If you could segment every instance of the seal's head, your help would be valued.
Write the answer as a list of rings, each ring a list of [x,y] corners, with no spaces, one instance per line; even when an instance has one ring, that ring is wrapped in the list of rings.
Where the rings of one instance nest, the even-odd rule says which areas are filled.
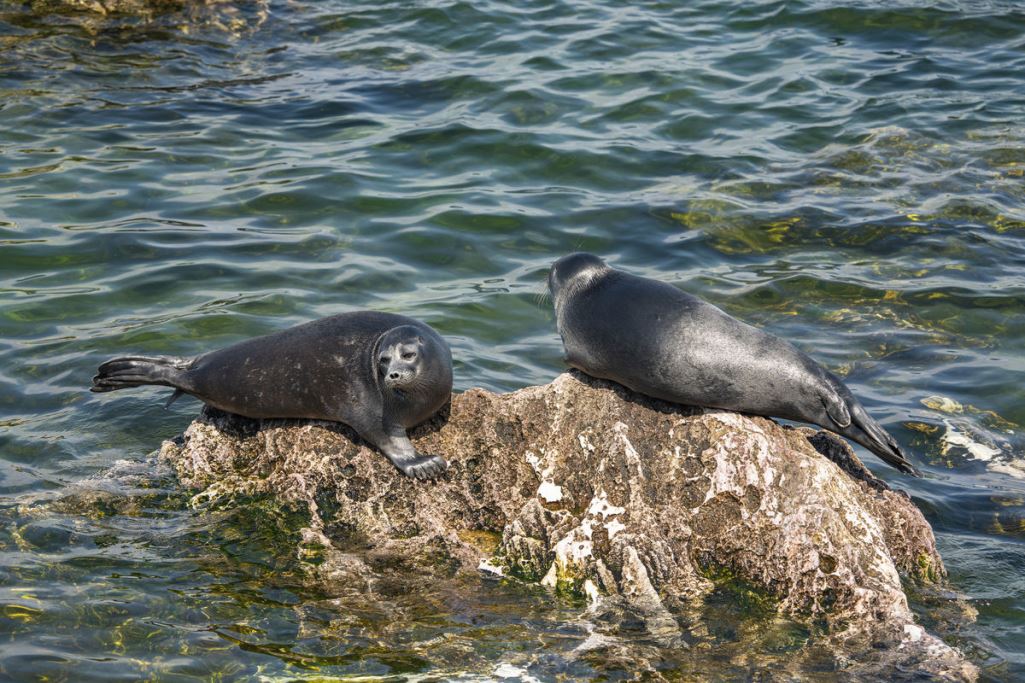
[[[451,351],[441,347],[445,343],[412,325],[404,325],[390,329],[381,336],[376,345],[375,362],[380,385],[400,395],[416,395],[439,383],[445,376],[449,376],[447,393],[451,388],[451,376],[449,356]]]
[[[556,308],[559,308],[560,300],[568,292],[580,289],[605,272],[609,270],[608,266],[598,257],[592,254],[583,252],[576,252],[558,259],[551,267],[548,278],[548,286]]]

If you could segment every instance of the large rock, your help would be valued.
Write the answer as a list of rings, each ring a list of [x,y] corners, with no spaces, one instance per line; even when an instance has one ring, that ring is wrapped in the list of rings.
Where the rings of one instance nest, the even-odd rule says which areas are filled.
[[[442,480],[425,483],[402,477],[384,458],[337,424],[290,421],[252,421],[208,410],[162,452],[185,485],[200,490],[200,500],[269,494],[309,513],[305,542],[336,550],[322,571],[357,581],[369,571],[362,557],[388,555],[410,565],[448,566],[453,572],[488,570],[588,596],[589,600],[626,602],[644,618],[651,632],[672,643],[679,613],[711,591],[718,579],[743,580],[777,601],[780,612],[817,625],[828,645],[855,669],[866,661],[857,651],[870,645],[872,666],[917,671],[940,679],[969,680],[976,671],[954,650],[916,624],[900,581],[934,585],[946,575],[929,524],[905,494],[890,490],[864,468],[847,445],[829,433],[783,427],[770,420],[720,411],[688,409],[639,396],[617,386],[568,372],[549,384],[499,396],[476,388],[454,397],[448,413],[417,429],[412,437],[419,451],[447,456],[452,468]]]

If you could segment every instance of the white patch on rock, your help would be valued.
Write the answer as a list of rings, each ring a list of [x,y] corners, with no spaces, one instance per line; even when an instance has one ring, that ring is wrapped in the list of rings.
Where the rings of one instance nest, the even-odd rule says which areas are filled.
[[[603,519],[606,517],[621,514],[625,512],[625,507],[611,505],[608,500],[607,493],[601,488],[598,493],[593,497],[587,512],[587,514],[596,516],[600,514]]]
[[[532,469],[539,475],[541,474],[540,458],[537,455],[530,451],[526,451],[525,455],[525,459],[527,463],[531,465]]]
[[[607,494],[602,488],[592,498],[586,514],[596,518],[600,517],[606,529],[610,540],[618,533],[627,527],[614,517],[622,514],[627,510],[623,507],[612,505],[608,500]],[[592,533],[592,520],[586,519],[581,523],[581,528],[589,538]]]
[[[627,460],[628,464],[636,466],[639,477],[644,478],[644,473],[640,457],[627,436],[628,426],[622,422],[616,422],[613,426],[613,430],[622,442]]]
[[[549,478],[554,469],[552,465],[545,467],[542,466],[542,458],[530,451],[526,451],[525,455],[525,459],[542,481],[537,490],[537,495],[548,503],[553,503],[562,500],[563,494],[561,487],[553,482]],[[543,449],[541,449],[542,456],[546,456]]]
[[[898,647],[899,650],[909,649],[924,653],[922,656],[928,661],[939,662],[946,661],[953,665],[955,670],[962,668],[958,665],[963,662],[961,655],[955,650],[938,638],[926,632],[920,625],[908,623],[903,626],[904,636]],[[975,676],[965,678],[961,677],[950,679],[945,678],[942,680],[976,680]]]
[[[591,603],[596,603],[600,601],[600,593],[597,587],[590,579],[585,579],[583,586],[583,590],[586,596]]]
[[[542,585],[553,589],[556,587],[558,575],[557,566],[556,562],[553,562],[549,570],[539,583]]]
[[[922,638],[924,634],[924,629],[918,625],[912,624],[904,624],[904,633],[905,635],[904,642],[919,642]]]
[[[596,448],[590,442],[584,434],[578,434],[578,440],[580,445],[585,451],[594,452]]]
[[[716,463],[704,501],[707,502],[720,493],[727,492],[743,498],[747,487],[752,486],[761,490],[765,488],[764,482],[775,480],[775,471],[770,462],[768,440],[763,430],[749,418],[735,413],[716,411],[706,411],[706,415],[717,420],[734,431],[720,439],[710,448]],[[746,509],[742,514],[747,515]]]
[[[581,576],[589,558],[593,557],[593,545],[590,539],[593,532],[593,524],[592,520],[585,519],[580,526],[569,531],[553,548],[555,559],[546,575],[542,580],[541,584],[552,588],[556,587],[558,580],[563,577],[574,578]]]
[[[505,576],[504,569],[500,566],[491,563],[490,558],[485,558],[480,560],[478,567],[478,569],[498,576]]]
[[[627,527],[616,519],[613,519],[605,523],[605,525],[608,535],[609,540],[612,540],[618,533]]]
[[[493,671],[492,675],[498,679],[514,679],[522,683],[540,683],[540,680],[533,676],[529,675],[525,669],[510,663],[501,663]]]
[[[538,489],[537,494],[539,496],[549,503],[557,502],[563,499],[563,493],[561,487],[548,480],[542,482]]]

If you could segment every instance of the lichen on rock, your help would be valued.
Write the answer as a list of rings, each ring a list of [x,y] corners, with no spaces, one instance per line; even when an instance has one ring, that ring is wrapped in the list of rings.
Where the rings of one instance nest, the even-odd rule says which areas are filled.
[[[200,499],[227,501],[237,496],[267,495],[309,513],[305,542],[336,549],[336,561],[321,563],[320,571],[362,580],[366,575],[365,557],[391,557],[398,564],[451,572],[495,572],[586,596],[591,602],[617,601],[641,614],[649,630],[671,639],[680,615],[715,590],[717,577],[732,576],[761,591],[779,612],[817,625],[840,659],[859,667],[855,652],[866,643],[887,645],[885,658],[876,647],[872,658],[878,666],[909,668],[941,679],[970,680],[975,670],[953,649],[915,624],[900,580],[930,585],[946,576],[929,525],[908,497],[872,477],[845,443],[829,433],[780,426],[771,420],[721,411],[686,408],[636,395],[617,385],[566,372],[550,384],[498,395],[475,388],[453,397],[449,410],[410,434],[419,451],[444,455],[452,465],[442,480],[424,483],[404,477],[345,427],[331,423],[249,420],[206,409],[177,442],[165,442],[161,455]]]

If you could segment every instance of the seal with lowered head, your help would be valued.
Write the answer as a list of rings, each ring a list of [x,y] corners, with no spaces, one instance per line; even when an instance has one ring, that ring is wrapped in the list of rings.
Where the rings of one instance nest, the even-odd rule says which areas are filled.
[[[574,253],[555,261],[547,277],[568,364],[592,376],[615,381],[636,392],[664,400],[688,405],[717,408],[812,423],[854,440],[900,471],[920,476],[901,451],[896,441],[871,417],[842,381],[789,342],[739,321],[715,307],[668,284],[613,269],[593,254]]]
[[[450,400],[453,381],[451,352],[447,343],[430,326],[408,317],[387,313],[364,311],[336,315],[249,340],[192,358],[125,356],[101,364],[91,387],[92,392],[106,392],[142,385],[164,385],[175,389],[166,406],[187,393],[218,409],[252,418],[307,418],[342,422],[355,430],[365,440],[377,447],[403,474],[420,479],[434,478],[448,467],[440,456],[418,455],[405,430],[427,420]]]

